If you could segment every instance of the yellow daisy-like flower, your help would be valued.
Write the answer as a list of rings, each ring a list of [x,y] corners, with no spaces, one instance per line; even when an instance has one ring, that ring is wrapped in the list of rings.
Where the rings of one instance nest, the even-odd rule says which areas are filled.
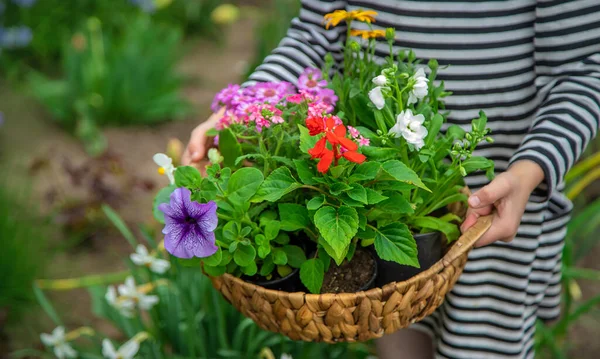
[[[350,33],[351,36],[359,36],[366,40],[367,39],[373,39],[383,37],[387,36],[386,35],[386,31],[384,30],[362,30],[352,29]]]
[[[331,26],[336,27],[341,21],[349,21],[356,20],[368,23],[375,22],[375,16],[377,16],[377,12],[370,10],[355,10],[348,12],[344,10],[336,10],[333,12],[325,15],[324,19],[326,22],[326,30]]]

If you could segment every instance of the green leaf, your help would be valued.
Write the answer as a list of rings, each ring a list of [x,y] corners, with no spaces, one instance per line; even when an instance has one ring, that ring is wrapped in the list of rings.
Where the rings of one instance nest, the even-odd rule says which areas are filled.
[[[396,160],[392,160],[385,162],[382,166],[383,170],[398,181],[414,185],[426,191],[431,192],[423,183],[419,177],[415,172],[400,161]]]
[[[389,148],[385,148],[370,146],[362,146],[362,153],[367,157],[369,161],[374,161],[381,162],[386,160],[390,160],[398,157],[400,155],[396,149]]]
[[[269,221],[267,221],[264,228],[264,233],[265,237],[269,240],[272,240],[276,238],[279,233],[281,226],[281,222],[273,220]]]
[[[437,203],[436,204],[433,208],[430,213],[433,212],[438,209],[443,208],[449,205],[450,204],[458,202],[462,202],[466,203],[467,199],[468,201],[468,196],[462,193],[456,193],[454,194],[449,196],[443,199]]]
[[[350,176],[349,179],[350,182],[363,181],[373,180],[377,175],[382,165],[378,162],[363,162],[362,164],[358,165]]]
[[[319,195],[315,197],[308,201],[307,205],[307,209],[311,211],[314,211],[321,207],[326,201],[324,195]]]
[[[264,260],[260,270],[260,275],[264,277],[272,273],[275,268],[275,265],[272,260],[271,256],[267,256]]]
[[[232,221],[230,221],[225,224],[223,228],[223,239],[227,240],[229,242],[233,241],[237,239],[239,235],[239,228],[237,223]]]
[[[256,256],[256,252],[255,247],[239,242],[233,256],[235,263],[242,267],[248,266],[252,262],[254,262]]]
[[[310,259],[303,263],[300,269],[300,277],[302,282],[307,288],[311,293],[319,293],[321,289],[323,283],[324,277],[324,265],[322,261],[318,259]]]
[[[273,262],[278,265],[286,265],[288,261],[288,259],[286,253],[283,249],[279,248],[273,248],[272,250]]]
[[[367,200],[368,204],[373,205],[371,204],[376,204],[387,199],[388,199],[388,197],[383,195],[378,192],[374,190],[369,188],[365,188],[367,197]]]
[[[290,266],[294,268],[299,268],[306,260],[306,255],[304,251],[301,247],[294,245],[287,245],[282,248],[285,253],[287,257],[287,261]]]
[[[227,189],[227,199],[233,204],[239,205],[244,204],[251,198],[253,197],[264,179],[262,172],[256,168],[250,167],[245,167],[240,169],[239,169],[232,174],[228,182]]]
[[[293,231],[306,228],[310,225],[310,220],[308,214],[307,208],[301,205],[293,203],[280,203],[278,206],[280,219],[281,223],[281,229],[285,231]]]
[[[358,215],[355,209],[346,206],[342,206],[337,209],[330,206],[326,206],[321,208],[315,213],[314,220],[316,226],[319,230],[324,240],[330,245],[334,252],[333,258],[340,264],[344,257],[351,240],[358,230]]]
[[[308,153],[308,150],[314,147],[317,141],[320,139],[319,136],[310,136],[309,132],[307,128],[299,124],[298,126],[300,133],[300,150],[305,153]]]
[[[446,133],[449,138],[453,141],[463,139],[466,133],[467,132],[460,127],[461,126],[455,125],[450,125],[447,130]]]
[[[293,168],[294,166],[294,162],[288,158],[287,157],[277,156],[271,156],[271,159],[282,164]]]
[[[254,276],[258,271],[257,265],[256,262],[252,261],[246,266],[241,267],[241,269],[242,273],[248,276]]]
[[[454,241],[460,237],[460,231],[458,225],[451,223],[446,222],[439,218],[428,216],[424,217],[419,217],[413,218],[412,223],[414,227],[433,230],[442,232],[446,237],[449,241]]]
[[[217,192],[217,188],[215,184],[205,177],[202,181],[199,194],[201,198],[201,201],[206,201],[206,202],[217,199],[216,198]]]
[[[221,263],[223,255],[223,253],[220,247],[218,247],[217,251],[212,255],[208,257],[202,259],[205,265],[216,266],[217,266]]]
[[[205,265],[203,269],[209,276],[216,277],[223,275],[226,271],[226,266],[213,266]]]
[[[245,160],[252,159],[260,159],[264,160],[265,157],[263,155],[254,153],[250,153],[250,154],[243,155],[238,157],[237,158],[235,162],[235,166],[237,166]]]
[[[479,170],[487,170],[494,167],[494,162],[486,158],[478,156],[474,156],[462,162],[462,166],[466,171],[467,174],[469,174]]]
[[[330,193],[336,196],[342,193],[351,189],[353,188],[348,185],[348,184],[341,182],[337,182],[330,186]]]
[[[185,187],[191,189],[197,189],[201,187],[202,177],[200,173],[197,168],[189,166],[183,166],[177,168],[174,173],[176,187]]]
[[[228,128],[220,131],[219,136],[219,150],[224,158],[223,164],[227,167],[235,167],[235,164],[238,157],[242,156],[242,150],[241,146],[233,132]]]
[[[394,193],[386,200],[379,203],[375,208],[384,212],[403,214],[407,213],[410,214],[414,213],[414,210],[412,206],[404,196],[398,193]]]
[[[352,188],[351,190],[347,192],[348,196],[353,199],[357,201],[361,202],[365,204],[368,204],[368,200],[367,193],[364,187],[357,183],[353,183],[351,186]]]
[[[434,115],[429,126],[426,143],[428,147],[433,144],[436,139],[439,132],[443,124],[444,120],[443,116],[438,113]]]
[[[295,159],[294,164],[299,178],[301,182],[307,185],[313,185],[317,183],[313,178],[314,176],[314,171],[310,167],[308,160],[299,160]]]
[[[286,265],[282,266],[277,266],[277,272],[281,278],[285,278],[286,277],[293,272],[293,270],[290,266]]]
[[[253,202],[260,202],[265,201],[274,202],[278,200],[286,194],[293,191],[301,186],[292,176],[288,167],[280,167],[275,170],[269,175],[258,189],[255,196],[250,200]]]
[[[330,173],[332,177],[337,179],[338,178],[341,176],[344,171],[346,167],[342,165],[338,165],[330,168]]]
[[[270,241],[262,234],[257,234],[254,239],[256,243],[258,246],[258,256],[263,259],[267,257],[267,256],[271,251]]]
[[[323,262],[325,271],[326,273],[329,269],[331,261],[331,257],[323,247],[319,247],[318,250],[318,259],[319,259]]]
[[[154,217],[159,223],[164,224],[164,213],[158,209],[159,205],[163,203],[170,203],[170,196],[173,191],[177,188],[175,185],[169,185],[169,186],[162,188],[157,194],[154,199],[153,204],[153,213]]]
[[[405,224],[397,223],[392,223],[380,229],[376,229],[376,235],[374,243],[378,255],[382,260],[392,261],[403,265],[407,265],[419,268],[420,267],[417,256],[417,245],[409,229]]]

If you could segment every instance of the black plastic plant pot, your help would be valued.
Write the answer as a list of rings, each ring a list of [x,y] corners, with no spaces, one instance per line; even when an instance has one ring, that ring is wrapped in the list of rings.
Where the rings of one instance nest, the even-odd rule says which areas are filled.
[[[371,289],[375,287],[376,280],[378,276],[379,266],[379,262],[377,257],[373,252],[369,251],[368,252],[372,257],[374,259],[373,264],[374,262],[373,274],[368,282],[360,288],[357,292],[364,291]]]
[[[300,280],[299,272],[299,268],[295,268],[291,273],[284,277],[271,280],[263,280],[252,280],[255,278],[246,278],[246,280],[255,284],[263,287],[269,289],[282,291],[289,292],[296,292],[302,290],[303,287]]]
[[[377,287],[381,287],[389,283],[404,281],[428,269],[434,264],[442,258],[442,237],[440,232],[431,232],[433,233],[419,234],[414,236],[417,245],[420,268],[416,268],[411,266],[401,265],[397,263],[383,260],[376,256],[376,260],[378,265],[378,275],[375,283]]]

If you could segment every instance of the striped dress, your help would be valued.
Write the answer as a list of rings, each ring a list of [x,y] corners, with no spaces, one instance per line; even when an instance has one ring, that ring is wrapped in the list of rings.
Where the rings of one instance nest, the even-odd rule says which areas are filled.
[[[441,65],[452,65],[440,71],[438,77],[454,95],[446,100],[450,123],[468,126],[481,108],[487,113],[495,143],[482,145],[476,154],[494,159],[497,172],[503,172],[513,162],[526,159],[537,162],[545,172],[545,180],[531,196],[516,237],[511,243],[498,242],[472,251],[464,272],[442,306],[432,315],[413,326],[433,336],[437,358],[534,358],[533,341],[536,319],[551,320],[559,316],[561,255],[567,223],[572,206],[562,193],[564,176],[596,133],[600,116],[600,0],[498,0],[426,1],[396,0],[327,1],[305,0],[299,17],[294,19],[286,37],[250,78],[250,82],[283,80],[295,83],[301,70],[310,65],[321,66],[326,53],[331,52],[339,62],[346,29],[341,26],[325,31],[322,22],[323,15],[338,9],[372,9],[379,13],[373,28],[395,27],[396,31],[396,49],[412,48],[420,59],[436,58]],[[475,175],[467,179],[469,187],[476,189],[488,183],[484,175]],[[377,46],[378,57],[387,56],[388,46],[384,39]]]

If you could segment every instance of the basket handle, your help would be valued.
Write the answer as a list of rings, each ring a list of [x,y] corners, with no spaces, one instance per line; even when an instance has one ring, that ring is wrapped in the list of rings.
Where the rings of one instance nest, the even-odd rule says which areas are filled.
[[[475,243],[491,226],[493,215],[489,215],[487,216],[483,216],[478,219],[476,223],[465,232],[450,249],[442,259],[444,266],[448,266],[452,262],[470,249]]]

